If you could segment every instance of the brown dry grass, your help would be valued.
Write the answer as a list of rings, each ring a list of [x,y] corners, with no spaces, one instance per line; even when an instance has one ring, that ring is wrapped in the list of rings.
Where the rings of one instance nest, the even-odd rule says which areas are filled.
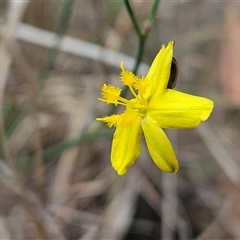
[[[235,94],[234,99],[228,89],[238,85],[238,49],[240,22],[235,10],[240,8],[239,3],[162,1],[158,13],[147,42],[143,61],[149,64],[161,45],[172,39],[176,41],[175,54],[181,69],[178,85],[178,89],[212,98],[215,102],[215,109],[210,119],[198,129],[171,131],[167,132],[175,147],[181,166],[177,175],[171,175],[160,172],[153,164],[144,145],[139,159],[124,177],[117,176],[111,167],[109,158],[112,132],[102,125],[101,136],[91,137],[97,126],[94,118],[107,114],[107,107],[98,102],[99,91],[103,82],[118,84],[119,62],[124,59],[126,68],[132,69],[137,48],[137,38],[127,14],[124,5],[121,1],[76,1],[71,11],[69,23],[58,40],[54,34],[60,23],[63,3],[50,1],[1,1],[0,6],[1,21],[0,58],[0,103],[2,110],[0,114],[1,143],[0,180],[0,239],[193,239],[239,239],[240,210],[239,199],[240,174],[239,151],[240,142],[239,133],[239,97]],[[143,25],[151,5],[149,1],[131,1],[139,21]],[[49,68],[45,67],[55,52],[56,54]],[[142,64],[140,71],[143,75],[146,70],[146,64]],[[55,51],[49,53],[55,43]]]

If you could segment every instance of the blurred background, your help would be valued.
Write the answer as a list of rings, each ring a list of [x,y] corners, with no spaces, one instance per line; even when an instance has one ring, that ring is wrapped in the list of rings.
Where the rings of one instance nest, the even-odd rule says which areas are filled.
[[[0,119],[0,239],[148,239],[240,239],[240,128],[240,86],[239,82],[240,62],[240,3],[232,1],[161,1],[157,10],[155,20],[150,24],[147,20],[154,1],[129,1],[141,29],[148,26],[149,32],[144,49],[143,58],[138,73],[144,75],[162,44],[166,44],[171,40],[175,41],[175,58],[179,61],[180,71],[177,86],[178,90],[213,99],[215,103],[215,108],[209,120],[196,129],[167,131],[179,159],[180,169],[176,176],[161,172],[153,163],[143,142],[141,155],[135,165],[131,167],[126,175],[119,177],[110,165],[110,153],[113,130],[96,122],[94,118],[105,116],[108,112],[110,107],[97,100],[103,82],[120,86],[119,75],[119,63],[124,60],[126,69],[133,70],[138,49],[138,38],[123,1],[52,1],[7,1],[1,0],[0,5],[0,101],[1,108]]]

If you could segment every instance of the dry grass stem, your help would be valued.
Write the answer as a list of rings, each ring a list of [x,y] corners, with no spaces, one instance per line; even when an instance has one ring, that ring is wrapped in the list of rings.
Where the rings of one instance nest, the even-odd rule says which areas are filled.
[[[222,169],[222,170],[228,177],[237,186],[239,186],[240,182],[240,168],[236,162],[225,147],[221,142],[221,137],[219,138],[212,130],[208,124],[209,123],[205,123],[198,128],[197,127],[197,131],[202,139],[206,146],[214,157],[217,162]]]
[[[55,222],[55,221],[42,205],[34,194],[24,191],[20,180],[16,174],[2,161],[0,161],[0,165],[1,171],[0,178],[3,182],[9,191],[17,197],[19,201],[19,203],[23,205],[25,210],[31,215],[35,222],[41,229],[44,233],[45,237],[47,236],[51,239],[66,239],[63,235]]]
[[[113,184],[112,189],[113,187],[115,192],[114,196],[107,206],[103,215],[106,220],[99,225],[99,232],[97,235],[97,239],[122,239],[126,233],[132,221],[135,208],[135,203],[137,199],[137,192],[134,185],[128,183],[128,181],[133,182],[135,177],[135,172],[132,172],[132,174],[121,179],[117,179]],[[118,209],[121,208],[121,211]]]
[[[30,107],[29,116],[32,120],[31,124],[34,130],[32,135],[35,154],[34,163],[35,161],[35,176],[36,182],[40,190],[44,182],[44,172],[43,167],[42,150],[41,135],[40,137],[38,118],[37,114],[38,112],[38,93],[40,89],[37,82],[37,75],[31,70],[26,61],[20,49],[20,48],[15,40],[6,40],[4,36],[3,39],[10,54],[12,58],[13,64],[16,66],[20,76],[25,80],[28,88],[29,99],[30,103]]]
[[[67,193],[67,188],[69,184],[70,180],[71,173],[74,167],[77,160],[77,155],[79,150],[77,146],[63,153],[59,161],[54,182],[52,186],[52,191],[49,193],[51,194],[50,198],[50,202],[55,205],[61,205],[66,202],[68,198]],[[69,109],[71,118],[68,128],[69,133],[68,134],[67,139],[71,139],[77,136],[82,132],[84,127],[87,125],[86,120],[88,119],[81,117],[89,115],[89,111],[91,111],[92,107],[92,102],[90,98],[91,94],[89,88],[85,92],[81,97],[81,102],[73,102],[74,106],[72,109]]]
[[[0,239],[120,239],[124,240],[141,239],[240,239],[239,225],[240,213],[239,201],[240,165],[239,159],[240,133],[239,125],[240,117],[237,91],[238,87],[238,47],[240,40],[240,16],[238,12],[240,3],[199,1],[185,3],[168,1],[161,2],[143,51],[143,62],[138,70],[138,75],[145,75],[151,62],[161,46],[171,40],[175,40],[174,55],[181,67],[177,87],[180,91],[213,99],[215,106],[213,113],[207,122],[196,130],[167,131],[174,148],[181,167],[175,176],[163,173],[155,166],[143,141],[139,159],[129,170],[125,176],[118,176],[111,166],[111,141],[114,130],[100,124],[94,119],[105,115],[109,111],[109,107],[96,99],[101,96],[100,90],[103,83],[119,86],[119,63],[123,60],[126,69],[132,70],[139,52],[138,41],[134,28],[123,1],[26,1],[2,0],[0,4],[1,21],[0,28],[0,148],[0,162]],[[145,1],[130,1],[139,26],[144,29],[144,24],[148,18],[151,5]],[[123,112],[120,106],[115,113]]]
[[[59,47],[59,51],[66,53],[75,55],[80,57],[84,57],[88,59],[94,60],[98,62],[102,62],[108,65],[119,68],[119,62],[124,61],[126,66],[130,69],[132,69],[134,65],[134,58],[122,53],[106,48],[102,47],[98,45],[68,36],[64,36]],[[56,37],[55,33],[41,29],[22,23],[20,23],[17,28],[16,37],[20,40],[22,40],[26,42],[31,43],[48,48],[52,48],[56,46]],[[142,75],[147,73],[148,67],[147,65],[142,63],[139,69],[139,74]]]
[[[8,10],[6,15],[6,19],[3,26],[2,27],[1,33],[7,40],[11,40],[15,35],[15,31],[18,23],[21,19],[25,9],[28,4],[29,0],[27,0],[22,2],[10,1],[8,3]],[[3,105],[4,92],[10,65],[11,63],[11,58],[10,54],[9,54],[4,41],[0,41],[0,63],[1,67],[0,76],[0,106],[4,106]],[[4,129],[4,118],[2,114],[2,111],[0,111],[0,137],[2,144],[3,142],[3,147],[7,161],[10,162],[10,157],[8,151],[9,150],[4,147],[5,142]]]

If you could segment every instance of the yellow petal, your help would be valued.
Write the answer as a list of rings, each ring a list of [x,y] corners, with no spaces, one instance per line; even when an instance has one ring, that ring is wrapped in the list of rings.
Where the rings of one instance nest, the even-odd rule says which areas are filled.
[[[174,42],[172,41],[170,42],[169,42],[166,48],[165,48],[164,44],[152,63],[147,75],[146,78],[149,83],[149,89],[147,92],[145,97],[150,100],[154,95],[159,94],[161,95],[162,91],[166,89],[170,75],[170,72],[173,55],[173,48]]]
[[[128,125],[124,124],[119,125],[116,130],[114,134],[112,146],[111,157],[111,161],[113,168],[117,171],[119,175],[121,175],[125,174],[128,168],[129,167],[134,164],[136,160],[140,153],[140,141],[142,130],[141,132],[140,119],[136,117],[136,121],[133,123]]]
[[[201,97],[191,95],[177,91],[169,89],[167,89],[163,95],[159,98],[152,99],[149,104],[147,113],[151,118],[155,120],[155,124],[163,128],[193,128],[199,126],[203,121],[207,120],[211,113],[213,108],[213,101],[209,99]]]
[[[164,132],[160,127],[158,127],[152,122],[150,117],[146,117],[141,123],[144,134],[149,152],[153,160],[158,167],[162,170],[166,172],[175,173],[177,172],[179,167],[177,159],[171,144],[168,138]]]

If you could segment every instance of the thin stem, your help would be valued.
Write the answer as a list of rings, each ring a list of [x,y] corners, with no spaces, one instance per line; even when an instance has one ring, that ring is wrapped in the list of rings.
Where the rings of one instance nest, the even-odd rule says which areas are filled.
[[[133,73],[136,74],[138,69],[143,55],[143,51],[145,42],[145,36],[142,32],[140,28],[130,4],[128,0],[124,0],[126,7],[128,13],[133,25],[136,32],[138,36],[138,42],[139,40],[138,46],[138,50],[136,58],[135,67],[134,65]],[[123,91],[124,95],[125,94],[127,90],[126,91],[126,87]]]
[[[141,30],[135,16],[130,4],[128,0],[124,0],[128,13],[136,32],[138,36],[138,42],[139,40],[138,46],[138,50],[136,58],[136,62],[134,67],[133,69],[133,73],[136,74],[138,70],[139,66],[141,62],[144,50],[145,42],[151,27],[151,25],[153,21],[155,18],[160,1],[161,0],[156,0],[154,1],[150,12],[148,18],[148,22],[146,25],[146,26],[142,32]],[[125,88],[124,90],[124,94],[126,92]]]
[[[136,74],[138,70],[139,66],[141,62],[144,50],[145,41],[145,37],[143,36],[140,38],[139,39],[138,50],[136,58],[135,67],[134,65],[133,73]]]
[[[124,0],[125,4],[126,4],[127,10],[132,21],[134,27],[138,36],[138,48],[135,65],[133,69],[133,73],[136,74],[138,70],[139,66],[141,62],[144,50],[145,43],[151,28],[152,23],[155,18],[160,0],[155,0],[151,9],[150,13],[148,17],[148,24],[147,22],[145,29],[144,27],[144,31],[141,31],[137,22],[134,14],[128,0]],[[124,88],[122,92],[123,96],[126,94],[127,90],[127,88]],[[113,112],[112,108],[111,109]]]
[[[148,19],[150,22],[154,22],[153,21],[155,18],[157,11],[160,1],[161,0],[155,0],[153,4],[152,8],[148,17]]]
[[[124,0],[125,5],[130,18],[132,22],[136,32],[137,32],[139,39],[142,35],[142,33],[140,28],[138,24],[135,16],[131,6],[128,0]]]

